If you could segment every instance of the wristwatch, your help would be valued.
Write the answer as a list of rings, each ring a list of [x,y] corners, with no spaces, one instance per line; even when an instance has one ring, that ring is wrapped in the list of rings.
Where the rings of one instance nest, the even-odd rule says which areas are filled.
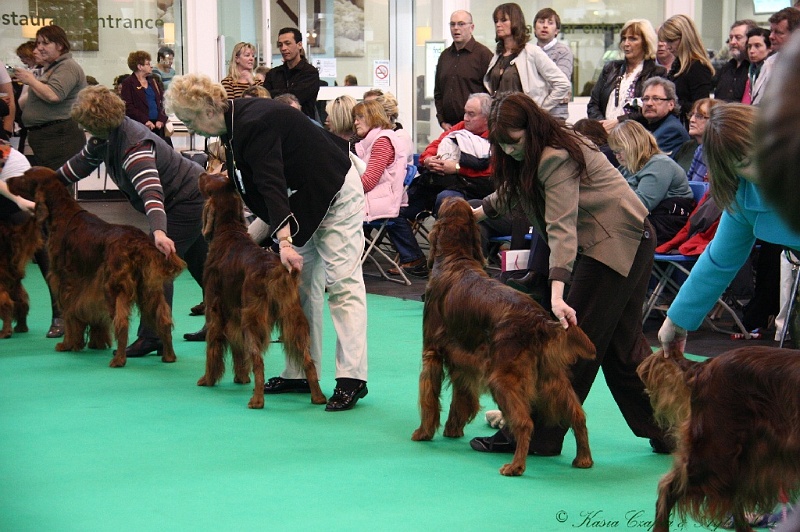
[[[288,247],[292,245],[293,241],[292,237],[290,236],[284,236],[286,237],[281,237],[278,239],[278,243],[279,247]],[[289,246],[282,246],[280,245],[284,242],[288,242]]]

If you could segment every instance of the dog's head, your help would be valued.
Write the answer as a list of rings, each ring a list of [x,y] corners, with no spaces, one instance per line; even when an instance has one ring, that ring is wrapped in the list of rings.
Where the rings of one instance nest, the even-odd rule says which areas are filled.
[[[438,217],[429,235],[430,244],[429,267],[433,268],[436,264],[459,258],[467,258],[478,262],[483,268],[484,260],[481,245],[480,232],[471,207],[464,199],[456,197],[448,197],[443,201],[438,213]]]
[[[243,204],[230,179],[226,175],[202,173],[199,179],[198,185],[201,192],[207,200],[204,206],[202,218],[202,232],[205,239],[211,241],[216,229],[223,224],[233,224],[242,228],[246,227],[243,210]]]
[[[59,179],[55,171],[45,167],[32,167],[22,175],[11,178],[6,182],[11,193],[25,198],[36,203],[35,215],[37,222],[43,223],[48,219],[51,209],[58,204],[64,204],[75,203],[65,185]]]

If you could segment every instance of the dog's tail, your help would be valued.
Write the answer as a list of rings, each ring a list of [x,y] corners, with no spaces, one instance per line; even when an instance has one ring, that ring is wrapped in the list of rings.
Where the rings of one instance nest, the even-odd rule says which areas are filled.
[[[689,419],[690,411],[691,386],[695,372],[690,370],[698,364],[687,360],[680,354],[674,354],[665,358],[663,349],[659,349],[644,360],[637,368],[637,373],[646,387],[654,413],[655,419],[659,426],[667,430],[675,430],[683,422]]]
[[[596,347],[580,327],[576,326],[571,326],[566,330],[567,346],[569,350],[577,355],[577,357],[585,359],[594,359],[596,356]]]
[[[165,277],[173,279],[179,275],[186,267],[186,263],[175,253],[171,253],[169,257],[165,257],[159,252],[163,259],[157,263],[160,265],[160,273]]]

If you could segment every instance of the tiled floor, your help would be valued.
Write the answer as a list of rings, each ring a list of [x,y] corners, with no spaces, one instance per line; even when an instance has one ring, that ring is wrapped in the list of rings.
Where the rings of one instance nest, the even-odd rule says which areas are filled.
[[[729,335],[712,331],[704,327],[690,334],[687,349],[691,353],[704,356],[714,356],[728,350],[749,345],[778,345],[772,340],[773,334],[771,330],[766,339],[752,340],[732,340]],[[425,279],[410,277],[412,285],[408,286],[387,281],[377,276],[377,270],[367,261],[364,268],[366,288],[369,293],[420,301],[425,288]],[[146,231],[148,227],[145,217],[133,209],[126,201],[81,201],[82,206],[109,222],[134,225]],[[645,325],[645,334],[651,345],[658,345],[657,333],[663,319],[663,314],[654,311],[652,316]],[[722,327],[726,323],[722,320]]]

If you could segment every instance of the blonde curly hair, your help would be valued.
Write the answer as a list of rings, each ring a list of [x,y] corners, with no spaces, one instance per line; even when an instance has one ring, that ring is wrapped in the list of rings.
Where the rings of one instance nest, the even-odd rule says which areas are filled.
[[[70,116],[85,129],[94,135],[104,136],[121,125],[126,115],[126,104],[117,94],[107,87],[100,85],[88,86],[80,91],[72,108]]]
[[[210,109],[216,112],[224,112],[228,110],[229,104],[226,91],[221,84],[213,82],[210,77],[202,74],[187,74],[182,76],[177,76],[172,79],[168,89],[165,94],[165,107],[167,111],[175,114],[180,120],[191,119],[201,113]]]

